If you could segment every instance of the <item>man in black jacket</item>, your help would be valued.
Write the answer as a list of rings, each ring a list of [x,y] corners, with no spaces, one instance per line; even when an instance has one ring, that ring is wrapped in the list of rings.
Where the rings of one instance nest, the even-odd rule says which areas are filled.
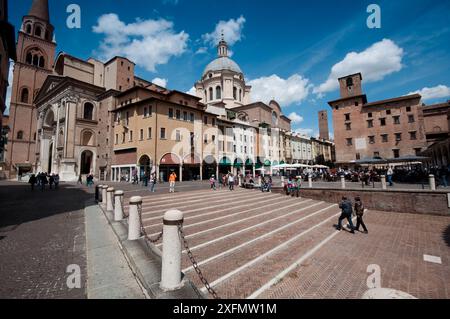
[[[343,219],[347,219],[350,226],[350,232],[355,235],[352,219],[352,214],[353,210],[352,207],[352,203],[346,196],[342,197],[342,201],[340,202],[339,207],[342,211],[342,212],[338,220],[338,225],[336,229],[340,231],[342,228],[342,221]]]

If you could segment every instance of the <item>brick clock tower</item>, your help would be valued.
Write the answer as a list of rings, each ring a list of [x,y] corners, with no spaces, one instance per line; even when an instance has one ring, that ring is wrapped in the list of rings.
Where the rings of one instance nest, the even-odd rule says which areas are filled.
[[[33,101],[48,75],[52,74],[56,45],[53,39],[54,28],[50,22],[48,0],[33,0],[29,14],[23,17],[21,29],[18,34],[17,49],[17,61],[14,67],[10,109],[10,124],[11,130],[7,147],[6,161],[9,172],[9,178],[15,178],[19,175],[33,170],[36,153],[35,147],[37,134],[37,111]]]
[[[322,139],[329,140],[329,134],[328,117],[326,109],[321,111],[320,110],[318,114],[319,118],[319,138]]]

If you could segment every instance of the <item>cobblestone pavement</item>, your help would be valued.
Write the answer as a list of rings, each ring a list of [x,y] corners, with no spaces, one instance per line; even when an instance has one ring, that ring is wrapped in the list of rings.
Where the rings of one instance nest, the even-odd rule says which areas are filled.
[[[28,184],[2,181],[0,185],[0,196],[1,200],[0,215],[0,298],[86,298],[85,286],[86,270],[85,245],[84,203],[87,198],[92,197],[83,190],[63,183],[58,190],[31,191]],[[67,278],[70,274],[65,272],[69,264],[76,264],[80,266],[81,272],[81,289],[69,289],[66,284]]]
[[[333,227],[340,213],[336,204],[301,198],[292,198],[279,194],[263,193],[259,191],[238,189],[232,192],[225,190],[212,191],[205,189],[169,194],[153,194],[143,198],[143,218],[147,233],[154,237],[162,230],[162,215],[169,209],[180,209],[185,215],[184,229],[190,246],[206,278],[222,298],[360,298],[367,289],[368,265],[375,264],[380,265],[382,287],[402,290],[420,298],[450,298],[450,217],[369,211],[365,218],[370,234],[357,233],[353,235],[346,231],[337,232]],[[183,271],[201,289],[201,283],[193,270],[192,266],[184,250],[182,264]],[[424,260],[424,254],[441,258],[441,264],[431,263]],[[125,202],[134,193],[127,193]]]

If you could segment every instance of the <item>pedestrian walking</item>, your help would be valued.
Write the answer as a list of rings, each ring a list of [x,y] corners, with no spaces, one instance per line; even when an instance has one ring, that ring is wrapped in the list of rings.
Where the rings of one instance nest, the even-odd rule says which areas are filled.
[[[342,201],[340,202],[339,207],[342,211],[342,212],[338,220],[337,230],[341,231],[342,227],[342,220],[347,219],[350,227],[350,232],[355,235],[352,219],[352,215],[353,211],[351,202],[346,196],[342,197]]]
[[[389,186],[393,186],[392,178],[394,173],[393,174],[393,170],[391,166],[389,166],[387,173],[388,183],[389,181]]]
[[[80,173],[79,175],[77,184],[81,184],[82,185],[83,184],[82,179],[82,174]]]
[[[155,192],[156,176],[157,175],[153,173],[152,175],[151,173],[150,180],[150,190],[151,192]]]
[[[170,193],[174,193],[175,191],[175,183],[177,176],[175,173],[176,172],[172,172],[169,178],[169,191]]]
[[[212,190],[216,190],[216,184],[215,177],[213,174],[210,179],[210,187]]]
[[[55,189],[57,189],[59,184],[60,179],[59,174],[55,174],[54,179]]]
[[[232,191],[234,190],[234,178],[233,174],[230,173],[228,177],[228,180],[229,190]]]
[[[49,177],[49,189],[52,189],[54,182],[54,174],[51,174]]]
[[[32,192],[34,189],[34,187],[37,181],[37,179],[35,175],[36,174],[32,174],[30,177],[29,181],[27,182],[30,184]]]
[[[357,219],[356,227],[355,230],[358,231],[359,231],[360,226],[362,226],[364,230],[364,231],[367,235],[368,231],[367,228],[363,220],[363,216],[364,214],[365,208],[359,196],[358,195],[355,199],[355,201],[354,208]]]
[[[47,178],[46,173],[41,173],[40,177],[41,183],[40,182],[41,186],[41,191],[44,191],[45,189],[45,185],[49,183],[48,182]]]

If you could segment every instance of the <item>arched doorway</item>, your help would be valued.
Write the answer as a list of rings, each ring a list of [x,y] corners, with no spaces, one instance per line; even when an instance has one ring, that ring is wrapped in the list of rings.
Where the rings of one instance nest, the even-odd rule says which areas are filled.
[[[187,181],[198,180],[200,179],[200,165],[201,161],[199,156],[195,154],[189,154],[183,158],[183,181]]]
[[[244,168],[244,164],[242,160],[243,159],[237,158],[234,161],[234,168],[236,168],[236,172],[237,174],[241,174],[245,173],[242,171],[246,168]]]
[[[179,169],[181,162],[178,156],[172,153],[168,153],[162,157],[160,161],[159,172],[160,176],[159,177],[161,181],[167,182],[171,172],[175,172],[176,173],[178,182],[180,180],[179,171]]]
[[[90,174],[92,170],[93,154],[91,151],[85,150],[87,151],[83,151],[81,155],[80,166],[80,174]]]
[[[207,155],[203,161],[203,179],[208,180],[212,177],[211,176],[216,174],[217,163],[215,158],[211,155]],[[216,176],[215,176],[216,178],[218,177]]]
[[[143,155],[139,160],[138,164],[140,171],[140,179],[141,181],[144,177],[145,176],[150,176],[152,169],[153,164],[149,156],[145,155]]]
[[[231,170],[232,163],[230,159],[228,157],[224,156],[225,157],[222,157],[219,163],[219,173],[222,174],[228,174]]]

